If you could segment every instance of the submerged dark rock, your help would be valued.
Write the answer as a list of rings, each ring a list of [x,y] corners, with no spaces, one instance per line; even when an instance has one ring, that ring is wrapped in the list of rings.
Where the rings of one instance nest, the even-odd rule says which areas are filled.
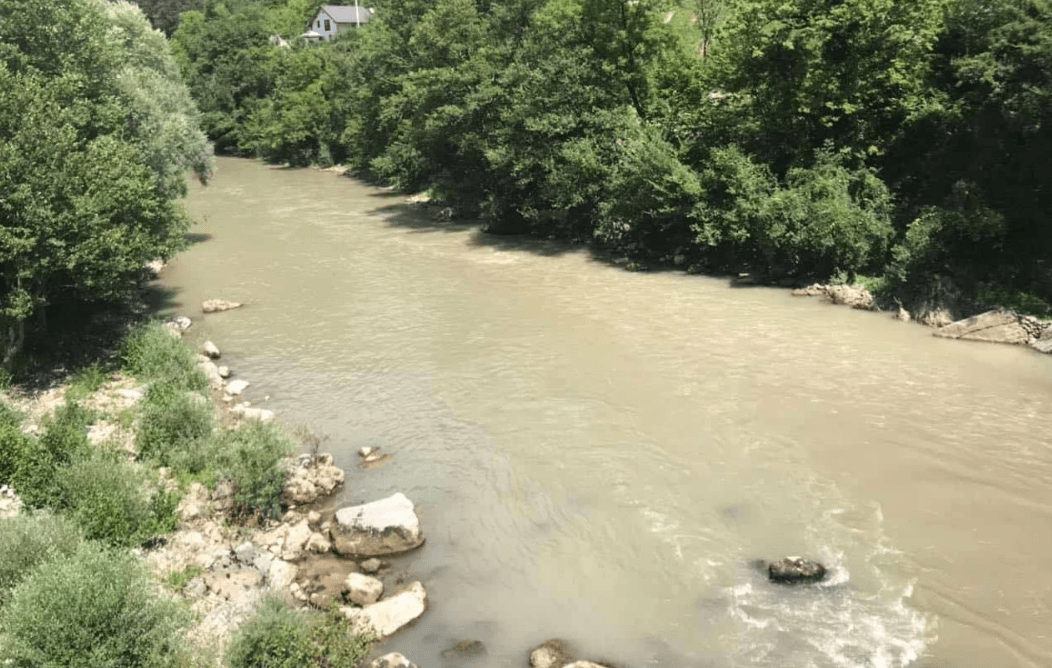
[[[445,658],[453,658],[482,655],[486,653],[485,644],[478,640],[463,640],[453,647],[442,651],[441,655]]]
[[[768,576],[771,581],[788,584],[801,584],[818,582],[824,579],[827,572],[825,567],[821,563],[814,561],[797,557],[788,557],[772,562],[768,565]]]

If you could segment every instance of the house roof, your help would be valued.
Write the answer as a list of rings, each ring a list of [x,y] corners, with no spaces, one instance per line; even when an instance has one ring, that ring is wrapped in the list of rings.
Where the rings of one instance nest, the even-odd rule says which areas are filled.
[[[328,5],[322,5],[320,9],[326,13],[337,23],[359,23],[363,24],[368,22],[374,10],[365,7]]]

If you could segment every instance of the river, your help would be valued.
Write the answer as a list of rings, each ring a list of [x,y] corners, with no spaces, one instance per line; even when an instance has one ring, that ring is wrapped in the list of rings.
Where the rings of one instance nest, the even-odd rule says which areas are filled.
[[[586,658],[615,660],[627,666],[784,667],[1048,668],[1052,663],[1052,359],[1023,348],[935,339],[926,328],[790,295],[787,290],[733,286],[725,279],[666,272],[631,273],[612,266],[578,245],[481,234],[468,224],[439,223],[394,195],[327,171],[278,169],[247,160],[222,159],[212,186],[194,185],[185,205],[198,220],[192,246],[163,272],[164,312],[182,312],[197,320],[189,338],[214,340],[237,375],[251,381],[246,397],[330,438],[323,446],[349,474],[341,505],[402,491],[416,503],[428,543],[394,568],[428,586],[430,610],[388,644],[426,668],[463,665],[523,667],[528,649],[551,637],[569,638]],[[823,586],[794,589],[770,585],[751,561],[797,554],[822,559],[833,571]],[[474,663],[446,661],[439,653],[464,637],[484,641],[488,654]],[[363,445],[380,446],[394,457],[383,469],[359,471],[356,452]],[[211,296],[243,301],[244,309],[201,317],[200,303]]]

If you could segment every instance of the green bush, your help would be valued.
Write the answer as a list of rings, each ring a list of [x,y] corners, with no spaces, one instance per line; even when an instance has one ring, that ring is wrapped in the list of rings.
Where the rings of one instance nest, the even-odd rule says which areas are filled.
[[[739,262],[752,264],[771,275],[809,276],[824,279],[840,271],[852,275],[883,263],[893,231],[891,224],[891,196],[886,186],[869,170],[844,168],[836,156],[821,151],[813,167],[788,169],[784,183],[780,185],[767,168],[754,162],[734,146],[713,152],[711,164],[703,178],[710,202],[695,211],[697,240],[701,246],[721,247]]]
[[[256,617],[240,627],[225,656],[229,668],[299,668],[337,666],[356,666],[369,653],[371,638],[353,634],[348,620],[340,614],[335,606],[327,613],[305,613],[289,609],[280,599],[266,600]]]
[[[94,419],[94,414],[74,401],[56,410],[55,414],[45,425],[45,430],[39,438],[24,437],[9,430],[0,435],[0,448],[12,454],[13,468],[12,481],[23,502],[31,508],[51,507],[61,496],[62,491],[57,483],[59,470],[78,458],[86,456],[91,447],[87,437],[87,428]]]
[[[101,541],[114,546],[127,546],[138,545],[151,536],[171,530],[174,508],[170,497],[163,492],[147,493],[145,486],[145,476],[131,465],[108,453],[97,452],[57,471],[58,485],[61,491],[61,506],[84,532],[87,538]]]
[[[39,567],[18,584],[0,615],[0,663],[8,661],[13,668],[46,667],[109,668],[116,666],[143,668],[169,668],[180,664],[182,639],[179,634],[187,616],[176,603],[152,596],[150,576],[139,560],[132,555],[84,542],[72,557],[54,560]]]
[[[31,463],[31,454],[35,448],[29,437],[22,433],[17,426],[0,421],[0,484],[14,484],[18,481],[20,472],[27,463]]]
[[[212,465],[211,438],[213,427],[213,412],[210,403],[195,397],[177,383],[161,382],[151,386],[144,397],[137,441],[140,457],[154,460],[165,466],[196,473]]]
[[[104,384],[107,378],[107,374],[99,363],[96,362],[77,371],[71,378],[66,394],[67,400],[81,400],[97,390]]]
[[[38,565],[60,557],[67,557],[75,553],[83,538],[77,526],[68,518],[49,514],[23,514],[0,522],[0,609],[4,606],[10,592],[22,578]]]
[[[21,425],[23,417],[20,411],[1,400],[0,401],[0,426],[7,425],[17,427]]]
[[[207,379],[198,367],[191,350],[178,338],[173,336],[162,323],[153,323],[135,330],[126,337],[123,344],[122,357],[126,372],[143,381],[162,381],[177,388],[186,390],[205,391],[208,386]]]
[[[236,504],[242,513],[254,512],[263,515],[279,515],[281,495],[286,475],[282,462],[283,458],[295,449],[293,443],[277,427],[255,423],[249,423],[237,430],[229,430],[223,433],[217,441],[220,463],[218,469],[220,477],[230,479],[234,482]]]

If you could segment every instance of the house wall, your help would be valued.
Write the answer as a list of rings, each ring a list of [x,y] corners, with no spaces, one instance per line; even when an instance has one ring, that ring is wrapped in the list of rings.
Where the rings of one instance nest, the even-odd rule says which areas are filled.
[[[319,10],[311,24],[311,29],[323,36],[323,39],[327,41],[331,39],[337,34],[339,29],[336,21],[323,10]],[[329,29],[326,31],[325,24],[326,19],[329,21]]]

